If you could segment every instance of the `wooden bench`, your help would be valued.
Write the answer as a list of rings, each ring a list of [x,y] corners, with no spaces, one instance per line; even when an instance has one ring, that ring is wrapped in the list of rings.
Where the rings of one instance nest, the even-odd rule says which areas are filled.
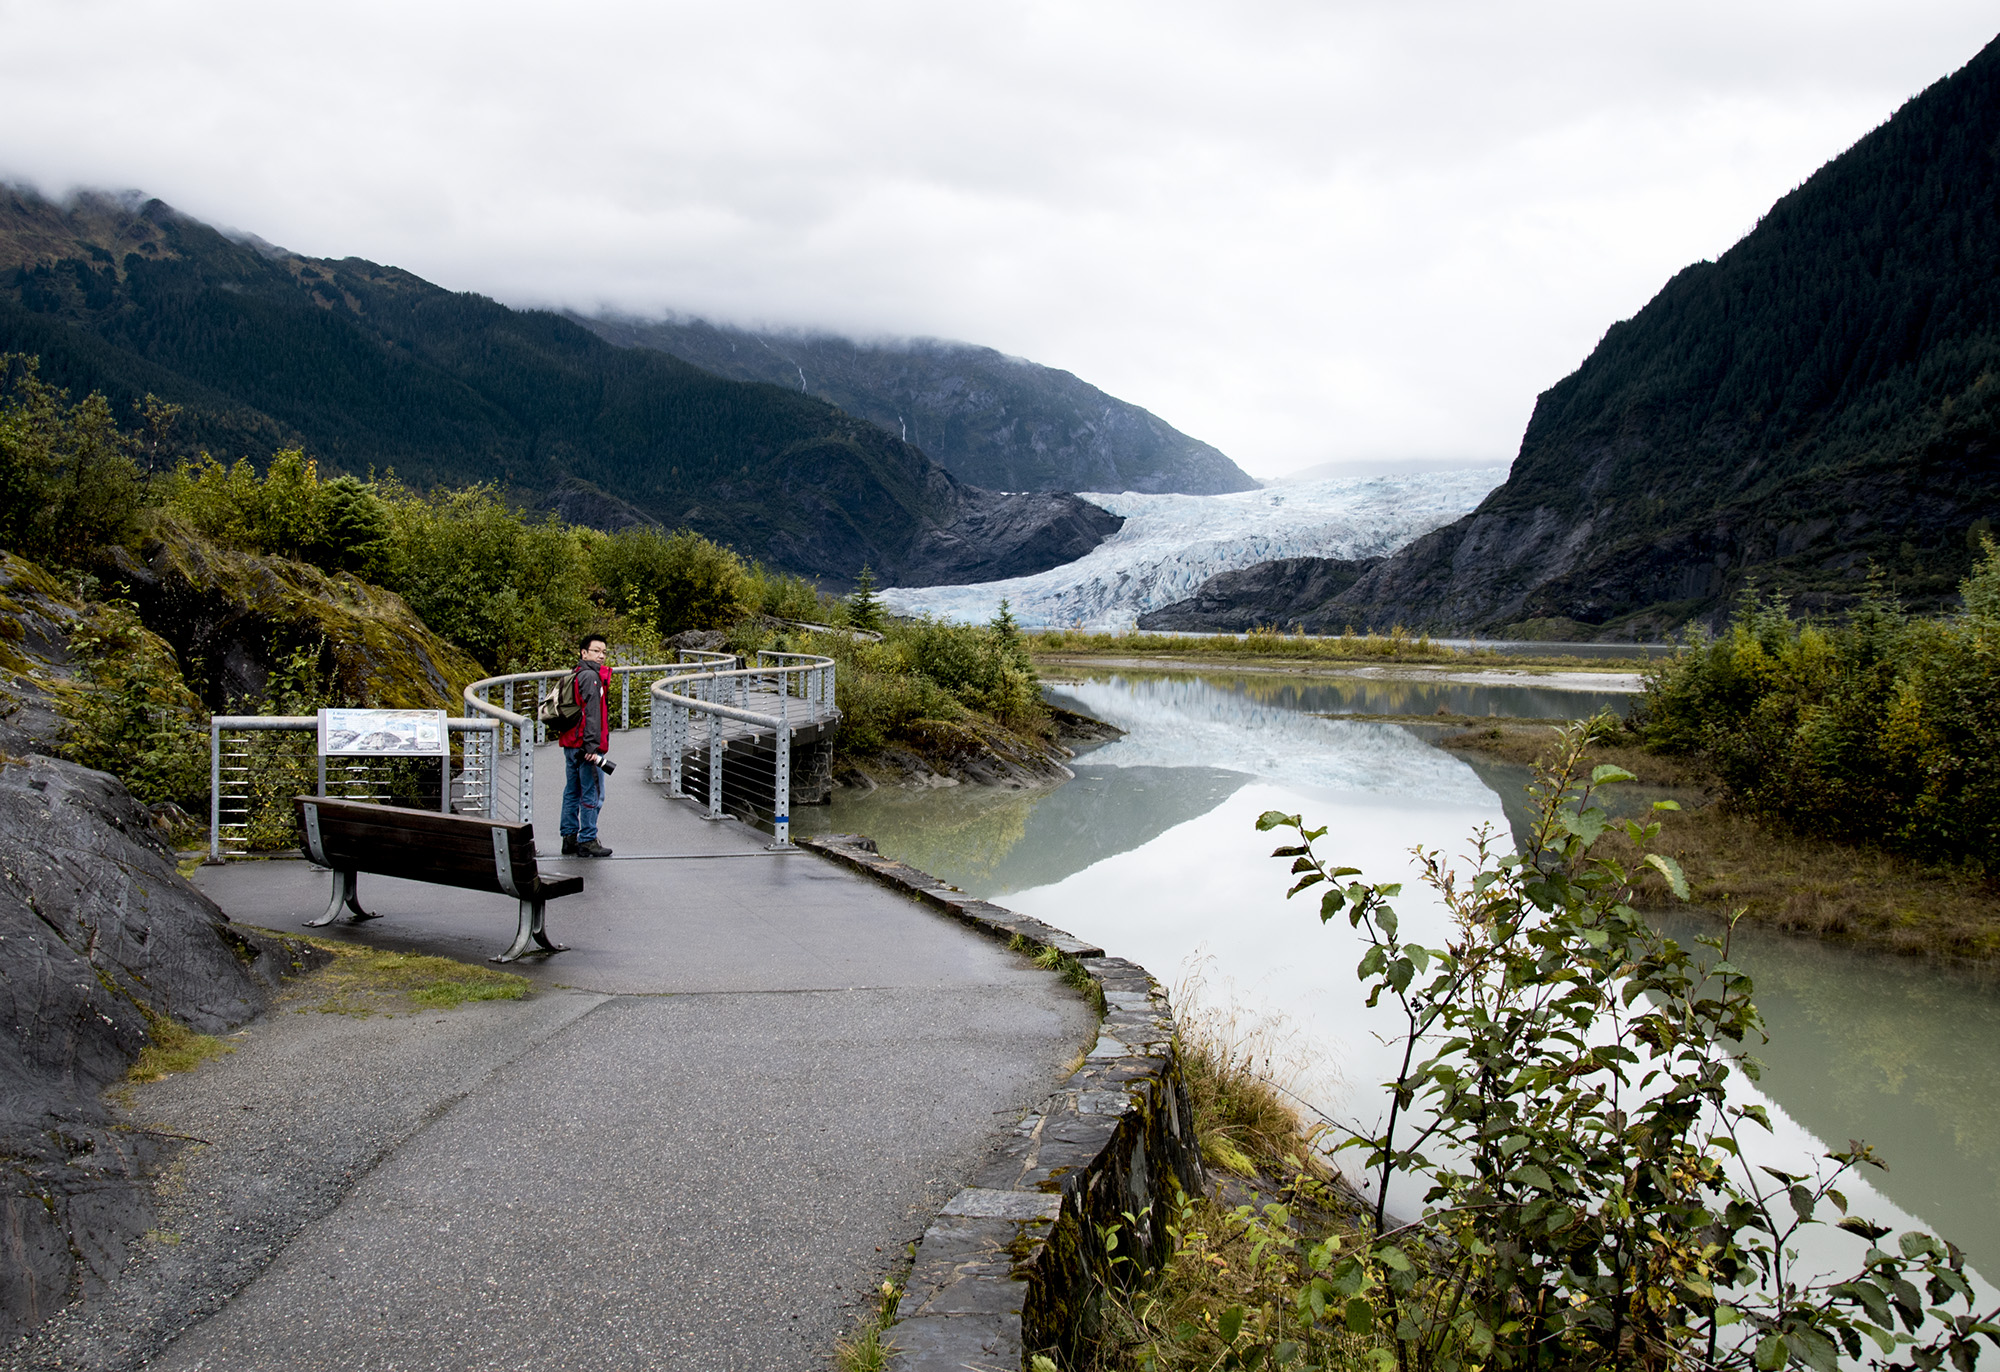
[[[331,924],[345,906],[355,923],[377,917],[359,905],[357,881],[361,872],[512,896],[519,902],[519,928],[512,944],[490,961],[511,963],[535,946],[551,954],[567,946],[551,943],[544,928],[545,902],[582,891],[582,876],[546,877],[538,870],[532,825],[450,815],[431,811],[309,796],[294,797],[308,857],[333,872],[332,900],[324,916],[307,922],[310,928]]]

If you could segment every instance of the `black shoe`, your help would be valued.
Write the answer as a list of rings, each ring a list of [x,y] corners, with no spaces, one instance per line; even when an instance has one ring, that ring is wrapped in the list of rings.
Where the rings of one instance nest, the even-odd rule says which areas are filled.
[[[578,853],[579,849],[578,841],[575,835],[562,835],[561,851],[562,855],[574,855]]]
[[[575,850],[582,856],[597,858],[608,857],[612,855],[613,850],[601,844],[595,839],[579,841]]]

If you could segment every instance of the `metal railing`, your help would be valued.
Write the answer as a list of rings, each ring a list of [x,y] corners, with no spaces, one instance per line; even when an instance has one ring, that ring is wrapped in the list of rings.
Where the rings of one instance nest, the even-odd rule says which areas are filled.
[[[320,796],[381,802],[391,799],[391,786],[409,783],[410,774],[434,763],[438,771],[438,805],[443,812],[488,814],[492,787],[490,753],[496,722],[486,719],[447,720],[451,740],[459,744],[459,768],[454,774],[450,750],[438,758],[324,757],[313,751],[259,748],[252,736],[276,734],[306,735],[317,741],[317,716],[218,716],[211,718],[210,861],[250,855],[253,826],[262,821],[279,830],[289,823],[290,797],[310,787]]]
[[[686,792],[690,781],[703,782],[708,817],[720,818],[725,811],[759,813],[766,808],[754,792],[762,781],[761,763],[740,769],[733,795],[725,763],[732,740],[748,746],[738,752],[762,755],[761,732],[770,733],[771,770],[768,808],[776,846],[788,848],[793,728],[836,720],[834,659],[816,655],[759,651],[756,666],[731,670],[686,670],[651,685],[651,777],[677,796]]]

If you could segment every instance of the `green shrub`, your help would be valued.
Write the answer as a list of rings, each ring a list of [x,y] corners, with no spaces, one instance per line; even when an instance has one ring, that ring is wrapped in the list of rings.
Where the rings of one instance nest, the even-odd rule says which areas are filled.
[[[172,802],[196,810],[207,793],[209,778],[208,720],[199,700],[186,685],[170,646],[142,626],[135,609],[124,600],[104,603],[72,634],[70,648],[77,657],[83,683],[58,697],[64,722],[62,752],[70,761],[118,775],[135,797],[147,803]]]
[[[1368,883],[1316,852],[1328,830],[1273,810],[1257,826],[1296,835],[1272,856],[1291,861],[1292,895],[1313,891],[1322,924],[1348,923],[1365,951],[1355,973],[1397,1028],[1403,1067],[1386,1087],[1384,1125],[1350,1140],[1372,1175],[1374,1211],[1366,1243],[1316,1248],[1286,1294],[1301,1330],[1342,1325],[1389,1345],[1377,1365],[1430,1369],[1831,1369],[1873,1344],[1890,1366],[1972,1368],[1981,1335],[2000,1340],[1993,1314],[1979,1315],[1961,1251],[1931,1235],[1909,1231],[1878,1247],[1890,1230],[1849,1212],[1842,1178],[1882,1163],[1863,1142],[1832,1151],[1806,1174],[1747,1165],[1741,1139],[1772,1127],[1762,1106],[1727,1089],[1735,1072],[1755,1081],[1760,1067],[1746,1049],[1762,1032],[1750,981],[1730,960],[1726,939],[1705,937],[1707,959],[1656,932],[1630,905],[1637,873],[1592,851],[1601,835],[1617,829],[1683,900],[1688,888],[1672,858],[1646,853],[1660,826],[1610,819],[1596,792],[1632,774],[1584,762],[1593,733],[1613,726],[1608,717],[1568,727],[1555,760],[1536,772],[1534,821],[1519,855],[1494,847],[1490,830],[1477,834],[1471,872],[1454,869],[1439,852],[1418,850],[1423,879],[1449,912],[1449,943],[1428,948],[1404,941],[1393,904],[1401,887]],[[1852,1233],[1859,1269],[1832,1281],[1798,1257],[1813,1226]],[[1424,1214],[1401,1224],[1385,1211],[1391,1180],[1400,1174],[1422,1189]],[[1258,1330],[1271,1366],[1291,1329]],[[1250,1347],[1236,1347],[1239,1367],[1257,1366]]]
[[[1660,752],[1700,755],[1713,767],[1731,805],[1799,830],[1877,844],[1919,859],[1964,862],[1993,871],[2000,834],[2000,553],[1989,540],[1972,576],[1962,586],[1966,610],[1950,620],[1910,617],[1877,591],[1842,625],[1797,621],[1783,601],[1747,597],[1726,629],[1714,638],[1693,632],[1675,656],[1648,674],[1639,722],[1649,746]]]
[[[739,555],[687,529],[667,535],[652,527],[632,527],[596,541],[590,549],[590,569],[616,608],[651,622],[663,637],[689,630],[726,629],[754,610],[752,578]]]
[[[745,598],[753,611],[775,618],[795,621],[829,623],[828,607],[815,586],[807,579],[765,569],[761,564],[752,564],[745,578]]]

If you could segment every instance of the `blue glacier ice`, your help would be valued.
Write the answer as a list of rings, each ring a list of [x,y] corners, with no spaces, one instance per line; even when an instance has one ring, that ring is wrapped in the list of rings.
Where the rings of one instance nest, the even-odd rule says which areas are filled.
[[[1213,496],[1085,493],[1084,498],[1127,520],[1122,528],[1082,559],[1039,574],[973,585],[886,589],[881,596],[892,612],[977,623],[993,618],[1003,597],[1021,623],[1030,627],[1075,627],[1115,631],[1132,628],[1139,615],[1185,598],[1206,580],[1220,573],[1279,558],[1308,557],[1360,558],[1385,554],[1471,511],[1506,475],[1505,467],[1485,466],[1453,471],[1273,484],[1260,490]]]

